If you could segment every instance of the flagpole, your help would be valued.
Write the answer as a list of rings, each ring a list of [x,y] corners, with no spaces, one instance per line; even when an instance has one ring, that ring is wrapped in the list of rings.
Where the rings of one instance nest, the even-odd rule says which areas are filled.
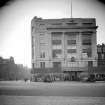
[[[71,19],[72,17],[72,0],[71,1]]]

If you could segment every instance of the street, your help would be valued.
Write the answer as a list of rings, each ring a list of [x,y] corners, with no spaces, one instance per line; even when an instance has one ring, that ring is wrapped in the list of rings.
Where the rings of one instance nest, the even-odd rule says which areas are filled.
[[[35,82],[26,82],[22,81],[14,82],[16,81],[11,82],[7,81],[8,82],[0,82],[0,105],[105,105],[105,82],[88,83],[76,82],[55,82],[51,83]]]
[[[95,82],[97,83],[90,83],[74,82],[57,82],[49,83],[37,82],[33,82],[29,83],[22,81],[24,82],[6,82],[6,83],[4,82],[0,83],[0,95],[10,95],[27,96],[75,96],[90,97],[88,96],[93,97],[105,97],[105,82],[99,83]]]

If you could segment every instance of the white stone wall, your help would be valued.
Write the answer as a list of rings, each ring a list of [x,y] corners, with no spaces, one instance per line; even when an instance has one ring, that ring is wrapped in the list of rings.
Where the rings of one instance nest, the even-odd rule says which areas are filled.
[[[35,65],[35,68],[40,68],[40,62],[45,62],[45,66],[48,67],[46,68],[53,67],[53,61],[61,61],[62,67],[87,67],[88,65],[88,61],[94,61],[93,64],[93,66],[97,66],[97,61],[95,60],[97,56],[96,38],[96,30],[94,29],[84,29],[80,28],[76,29],[75,28],[71,29],[66,29],[70,26],[65,25],[71,20],[69,19],[40,19],[38,20],[37,18],[32,20],[31,28],[34,27],[33,32],[31,32],[32,37],[33,35],[34,41],[34,51],[33,49],[34,56],[32,60],[32,61]],[[92,31],[95,33],[92,36],[92,57],[90,58],[81,59],[83,58],[82,50],[83,48],[82,43],[81,32],[84,31]],[[62,45],[56,46],[52,46],[51,41],[52,40],[51,36],[51,32],[60,32],[64,33],[58,38],[62,40]],[[67,41],[68,37],[64,34],[66,32],[78,32],[78,35],[77,33],[76,38],[72,38],[72,39],[76,39],[76,43],[78,43],[74,46],[67,46]],[[55,59],[52,58],[52,49],[62,49],[62,55],[58,55],[58,59],[53,60]],[[84,21],[94,21],[91,19],[75,19],[73,20],[79,24],[76,26],[81,26],[83,20]],[[75,48],[77,49],[77,53],[71,54],[67,54],[66,50],[70,48]],[[54,27],[64,27],[64,29],[56,29],[56,28],[52,30],[48,30],[46,29],[50,27],[50,28]],[[72,56],[75,57],[77,62],[69,62],[69,61]],[[45,58],[40,58],[40,55],[41,51],[45,52]],[[63,25],[58,25],[56,26],[56,24],[58,24],[60,23]],[[42,36],[42,38],[40,34],[44,34]],[[39,44],[42,43],[44,44]]]

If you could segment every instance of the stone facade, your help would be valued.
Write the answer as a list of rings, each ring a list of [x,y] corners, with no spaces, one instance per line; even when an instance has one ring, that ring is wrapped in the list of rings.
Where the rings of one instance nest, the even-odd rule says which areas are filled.
[[[55,19],[44,19],[36,17],[34,17],[31,22],[31,29],[32,55],[32,67],[33,69],[38,68],[62,68],[63,71],[81,71],[85,69],[82,69],[91,66],[96,67],[97,65],[97,52],[96,31],[97,27],[95,18],[73,18]]]

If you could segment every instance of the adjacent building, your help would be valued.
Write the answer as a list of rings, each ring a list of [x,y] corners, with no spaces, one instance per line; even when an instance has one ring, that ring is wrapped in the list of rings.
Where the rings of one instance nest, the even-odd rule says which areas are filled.
[[[97,65],[97,44],[96,40],[97,40],[96,36],[97,32],[96,30],[97,28],[96,23],[96,19],[94,18],[72,18],[54,19],[44,19],[36,17],[34,17],[31,22],[31,26],[32,52],[32,67],[33,69],[40,68],[44,69],[51,68],[56,68],[61,69],[62,72],[76,73],[80,71],[83,71],[88,70],[89,67],[96,67]]]
[[[105,44],[100,45],[102,44],[98,44],[97,47],[98,60],[98,66],[105,66]]]
[[[5,59],[2,57],[0,57],[0,65],[4,64],[15,63],[14,60],[14,58],[12,57],[8,58],[10,59]]]

